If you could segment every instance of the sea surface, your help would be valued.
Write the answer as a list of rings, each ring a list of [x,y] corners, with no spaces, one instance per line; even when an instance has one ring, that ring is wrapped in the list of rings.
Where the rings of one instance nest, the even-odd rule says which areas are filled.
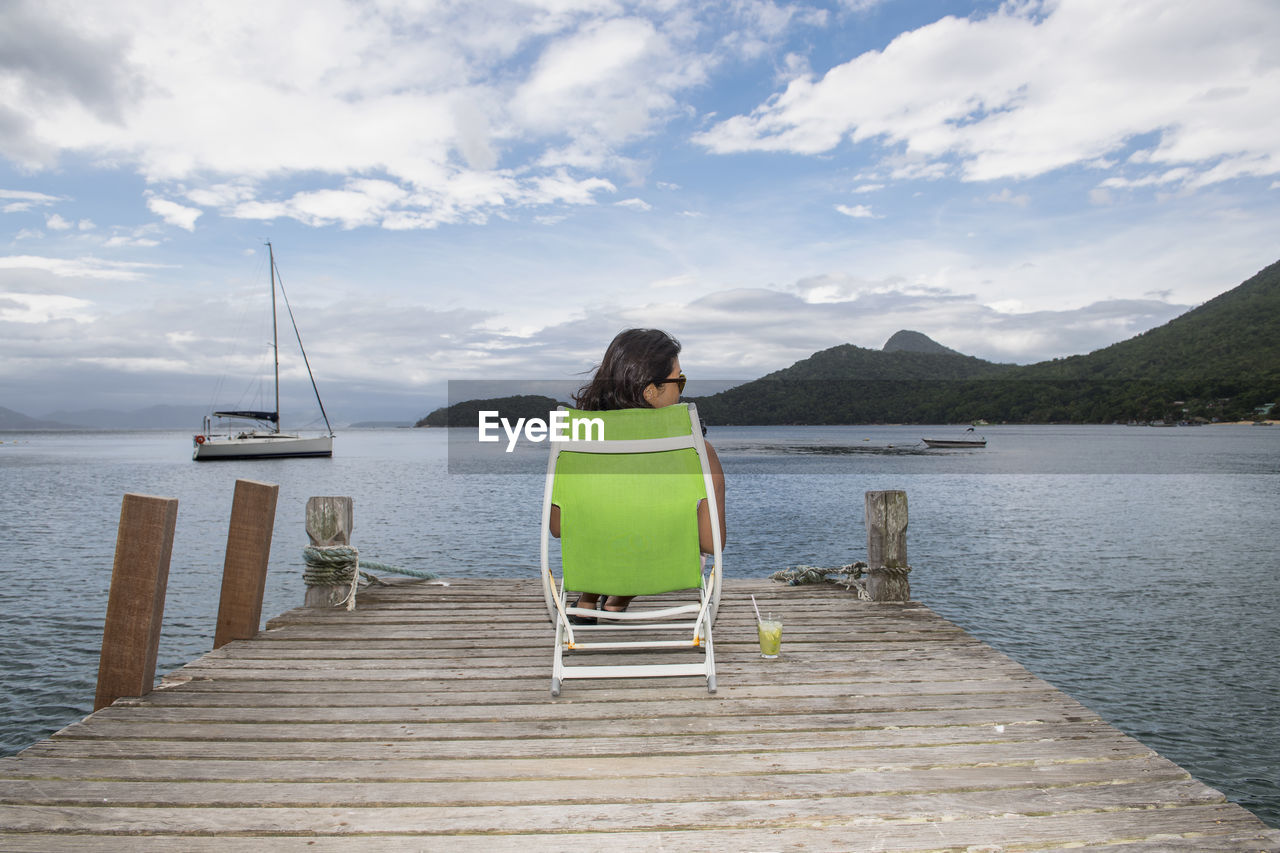
[[[839,566],[865,557],[863,493],[873,489],[905,489],[909,500],[908,552],[913,596],[1007,654],[1273,825],[1280,826],[1280,427],[981,426],[989,445],[983,450],[928,450],[919,438],[959,436],[962,427],[711,427],[726,472],[729,537],[725,557],[728,576],[761,577],[789,565]],[[281,486],[263,618],[301,604],[305,502],[312,495],[350,495],[356,508],[353,541],[363,557],[452,577],[536,577],[544,447],[524,445],[512,456],[470,452],[463,430],[342,430],[330,460],[193,463],[189,432],[0,432],[0,754],[13,754],[91,711],[122,495],[128,492],[175,497],[180,501],[157,672],[169,671],[211,649],[234,482],[239,477]]]

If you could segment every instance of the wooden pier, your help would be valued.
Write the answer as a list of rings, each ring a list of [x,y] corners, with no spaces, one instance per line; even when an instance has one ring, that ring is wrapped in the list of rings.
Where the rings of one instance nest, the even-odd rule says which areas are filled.
[[[719,691],[709,696],[700,679],[568,682],[558,700],[550,697],[551,631],[537,581],[458,580],[447,585],[408,583],[362,591],[357,611],[294,609],[252,638],[232,641],[164,678],[164,687],[141,699],[122,699],[0,764],[0,849],[8,851],[527,851],[1037,850],[1064,847],[1125,851],[1280,850],[1280,834],[1095,714],[921,605],[867,604],[838,586],[788,587],[767,582],[728,581],[715,633]],[[760,660],[749,593],[786,622],[781,658]]]

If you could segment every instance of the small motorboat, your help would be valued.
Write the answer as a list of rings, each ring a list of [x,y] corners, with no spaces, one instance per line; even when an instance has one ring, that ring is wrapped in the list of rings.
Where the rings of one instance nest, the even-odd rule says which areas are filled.
[[[947,439],[939,438],[921,438],[928,448],[983,448],[987,445],[985,437],[980,435],[967,435],[963,437]],[[971,426],[965,433],[975,433]]]
[[[923,442],[930,448],[984,448],[987,444],[985,438],[977,438],[953,439],[922,438]]]

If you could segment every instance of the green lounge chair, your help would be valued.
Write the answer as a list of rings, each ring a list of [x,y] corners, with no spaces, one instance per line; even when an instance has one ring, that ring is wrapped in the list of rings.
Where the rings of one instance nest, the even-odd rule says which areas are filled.
[[[705,498],[713,520],[719,516],[700,424],[694,404],[680,404],[663,408],[588,412],[565,408],[569,425],[566,434],[579,440],[551,442],[541,522],[541,568],[548,612],[556,628],[551,693],[558,696],[564,679],[676,676],[703,676],[711,693],[716,687],[711,629],[720,597],[722,545],[718,523],[712,523],[714,548],[709,560],[701,558],[696,505]],[[647,596],[687,591],[685,603],[651,605],[639,599],[623,614],[577,608],[567,599],[567,590],[622,596]],[[567,665],[564,658],[570,653],[599,658],[611,653],[641,653],[658,657],[680,656],[679,648],[700,656],[698,662]],[[549,523],[553,503],[560,507],[560,582],[551,567]],[[571,624],[569,615],[596,618],[597,624]]]

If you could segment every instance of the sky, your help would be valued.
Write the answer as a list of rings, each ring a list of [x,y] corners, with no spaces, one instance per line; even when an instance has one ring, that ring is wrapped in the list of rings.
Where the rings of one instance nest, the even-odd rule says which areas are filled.
[[[213,2],[9,0],[0,5],[0,405],[36,417],[56,410],[174,405],[256,407],[270,342],[269,240],[326,407],[335,422],[420,417],[444,399],[447,380],[575,378],[594,367],[611,336],[630,326],[662,327],[678,338],[690,379],[752,379],[839,343],[878,348],[898,329],[914,329],[953,349],[995,361],[1026,363],[1092,351],[1151,329],[1235,286],[1280,256],[1280,4],[1272,0],[1015,0],[1003,3],[906,0],[619,2],[612,0],[217,0]],[[306,374],[282,345],[286,425]]]

